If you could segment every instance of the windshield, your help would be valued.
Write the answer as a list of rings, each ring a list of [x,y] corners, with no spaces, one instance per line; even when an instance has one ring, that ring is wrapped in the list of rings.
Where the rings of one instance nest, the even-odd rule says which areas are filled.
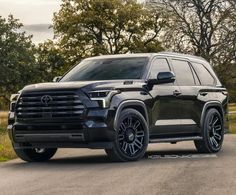
[[[61,82],[80,81],[106,80],[112,80],[135,79],[141,79],[142,77],[143,71],[148,62],[148,58],[146,57],[137,57],[135,58],[126,58],[104,59],[97,59],[85,60],[75,67],[64,76],[61,80]]]

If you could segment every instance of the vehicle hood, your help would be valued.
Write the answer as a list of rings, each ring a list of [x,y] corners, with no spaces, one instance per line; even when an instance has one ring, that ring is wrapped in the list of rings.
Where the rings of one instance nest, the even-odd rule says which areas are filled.
[[[143,88],[146,84],[147,83],[143,80],[126,80],[122,81],[118,80],[114,80],[110,81],[89,81],[71,82],[67,82],[47,83],[42,83],[29,85],[23,88],[22,91],[23,92],[51,91],[62,90],[76,90],[80,89],[84,91],[95,90],[102,90],[106,89],[111,90],[115,89],[124,90],[132,90],[139,89]]]

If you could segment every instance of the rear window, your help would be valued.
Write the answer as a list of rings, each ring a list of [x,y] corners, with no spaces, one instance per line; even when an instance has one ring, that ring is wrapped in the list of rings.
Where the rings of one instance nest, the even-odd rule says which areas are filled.
[[[192,62],[194,63],[191,63],[193,66],[200,80],[201,84],[202,85],[209,86],[213,86],[215,84],[215,80],[214,78],[205,67],[206,66],[201,65],[203,64]]]

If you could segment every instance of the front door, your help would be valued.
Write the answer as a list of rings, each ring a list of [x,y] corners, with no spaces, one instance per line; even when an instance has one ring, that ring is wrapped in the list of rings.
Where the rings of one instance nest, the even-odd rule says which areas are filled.
[[[181,129],[177,127],[180,123],[180,105],[179,100],[180,91],[178,85],[175,83],[168,83],[164,84],[154,85],[150,92],[153,98],[152,111],[152,122],[150,125],[150,138],[154,138],[161,135],[169,135],[175,133],[181,132]],[[162,57],[158,57],[153,60],[150,71],[149,76],[150,79],[156,79],[159,72],[163,72],[172,71],[167,59]]]

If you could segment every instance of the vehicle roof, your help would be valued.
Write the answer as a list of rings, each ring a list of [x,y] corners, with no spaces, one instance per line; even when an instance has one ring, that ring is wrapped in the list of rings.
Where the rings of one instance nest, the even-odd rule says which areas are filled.
[[[160,53],[156,53],[158,54],[166,56],[179,57],[187,59],[191,61],[193,60],[195,61],[197,60],[207,62],[205,59],[199,56],[192,55],[188,54],[179,53],[175,52],[158,52]]]
[[[103,59],[122,58],[140,57],[146,57],[151,58],[158,55],[168,56],[175,57],[179,57],[187,59],[191,61],[199,61],[206,62],[206,60],[204,58],[197,56],[186,54],[179,53],[173,52],[159,52],[157,53],[133,53],[123,54],[107,55],[103,55],[94,57],[86,58],[89,59]]]
[[[140,57],[147,57],[149,58],[155,55],[155,53],[138,53],[132,54],[134,53],[130,54],[129,53],[127,54],[122,54],[108,55],[104,55],[98,56],[87,58],[88,59],[102,59],[106,58],[104,59],[120,58],[125,58]]]

